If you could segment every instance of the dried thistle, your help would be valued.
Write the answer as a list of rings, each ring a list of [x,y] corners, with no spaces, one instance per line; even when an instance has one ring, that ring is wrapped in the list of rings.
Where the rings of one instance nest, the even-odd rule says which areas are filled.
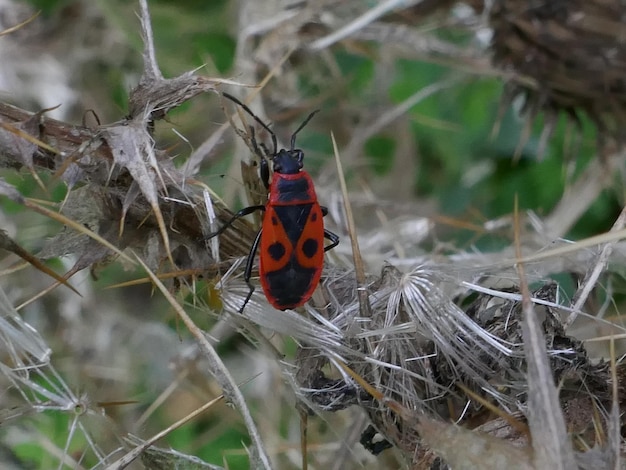
[[[626,30],[623,20],[626,9],[620,2],[606,1],[540,1],[531,3],[514,0],[494,2],[489,14],[489,22],[494,31],[491,46],[494,64],[509,75],[504,99],[509,101],[518,95],[524,96],[528,120],[533,120],[541,110],[547,115],[545,128],[549,137],[560,112],[564,112],[575,125],[580,125],[580,118],[584,113],[597,125],[601,143],[607,144],[612,139],[621,144],[626,136],[623,131],[626,117],[626,86],[624,82],[626,50],[621,43]]]

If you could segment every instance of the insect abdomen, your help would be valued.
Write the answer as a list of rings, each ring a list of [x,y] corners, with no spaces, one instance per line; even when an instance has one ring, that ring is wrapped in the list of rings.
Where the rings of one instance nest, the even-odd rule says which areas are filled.
[[[290,261],[284,268],[277,271],[263,273],[262,284],[267,297],[271,304],[276,308],[282,310],[289,308],[295,308],[305,303],[311,296],[319,281],[319,275],[322,271],[315,268],[305,268],[299,265],[299,264],[293,255]]]

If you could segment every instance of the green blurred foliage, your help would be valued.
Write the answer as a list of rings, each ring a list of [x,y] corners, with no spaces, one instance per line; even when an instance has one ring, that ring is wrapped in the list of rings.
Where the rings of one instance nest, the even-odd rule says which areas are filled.
[[[498,111],[502,84],[492,79],[478,79],[474,82],[448,89],[419,103],[410,112],[415,118],[413,129],[419,149],[419,169],[416,182],[417,194],[421,197],[434,197],[440,202],[441,213],[463,218],[470,212],[479,214],[486,219],[499,217],[513,212],[516,196],[521,210],[530,209],[545,215],[554,207],[573,178],[588,162],[594,151],[595,133],[591,124],[583,118],[582,144],[576,153],[574,163],[576,170],[573,175],[566,175],[566,166],[572,162],[572,157],[564,154],[568,141],[571,137],[563,120],[558,125],[544,155],[538,156],[540,136],[544,123],[541,115],[533,124],[532,131],[522,148],[518,148],[523,138],[524,121],[510,106],[499,120]],[[455,72],[437,65],[400,60],[397,64],[397,79],[390,91],[393,100],[399,102],[424,87],[448,77]],[[589,236],[605,229],[615,218],[615,199],[601,197],[571,233],[579,237]],[[421,124],[423,115],[433,122],[447,123],[439,126]],[[498,133],[493,137],[494,126],[498,121]]]
[[[228,10],[224,7],[227,2],[223,1],[190,1],[184,2],[160,1],[150,3],[150,8],[153,26],[155,33],[155,45],[159,62],[163,71],[166,76],[173,76],[189,69],[207,65],[208,70],[203,72],[209,75],[215,72],[225,73],[231,68],[236,45],[235,40],[229,30],[232,24],[232,19],[228,17]],[[135,29],[135,24],[129,24],[130,30]]]
[[[390,137],[382,135],[378,135],[369,139],[365,144],[364,152],[369,162],[371,168],[374,170],[375,174],[381,177],[390,172],[394,164],[393,160],[396,147],[396,142]]]
[[[245,470],[249,468],[249,460],[244,450],[244,446],[250,445],[250,440],[246,433],[241,431],[241,426],[232,426],[228,427],[222,426],[220,430],[213,429],[210,441],[202,442],[197,441],[198,436],[203,435],[207,428],[201,424],[197,426],[187,426],[175,431],[170,436],[168,440],[172,447],[180,449],[188,447],[189,443],[195,442],[198,447],[193,454],[209,463],[220,465],[226,464],[226,468],[234,470]]]
[[[68,447],[67,444],[68,430],[73,419],[72,415],[55,412],[38,413],[35,425],[39,435],[44,436],[49,441],[49,445],[53,445],[60,449],[65,449],[67,445],[67,454],[79,458],[88,446],[83,434],[79,432],[74,434]],[[39,442],[25,442],[12,446],[12,449],[25,468],[42,469],[60,468],[58,457],[53,455]],[[91,456],[81,459],[81,465],[85,468],[89,468],[99,463]]]
[[[27,443],[22,443],[12,446],[12,450],[15,454],[16,457],[24,467],[25,469],[34,468],[49,468],[58,466],[54,462],[50,462],[51,458],[49,454],[38,444],[33,442],[29,442]]]
[[[361,94],[370,84],[374,71],[374,62],[365,57],[354,55],[344,51],[340,50],[335,53],[334,58],[341,71],[342,75],[346,81],[346,88],[349,97],[358,98]],[[320,90],[322,93],[324,90]]]
[[[71,0],[26,0],[26,3],[32,4],[34,8],[39,11],[45,16],[49,16],[54,13],[58,11],[62,8],[71,4]]]

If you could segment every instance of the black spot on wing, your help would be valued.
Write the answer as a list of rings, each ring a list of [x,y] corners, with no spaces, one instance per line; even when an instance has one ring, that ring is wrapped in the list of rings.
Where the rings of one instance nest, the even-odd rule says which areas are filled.
[[[277,226],[279,222],[279,221],[277,217],[273,215],[271,218],[271,222],[273,226]]]
[[[268,247],[268,252],[271,258],[276,261],[280,260],[285,254],[286,250],[285,245],[278,241],[273,243]]]
[[[313,214],[311,216],[310,220],[313,222],[317,221],[317,212],[313,212]]]
[[[304,255],[308,258],[312,258],[318,251],[319,244],[317,240],[310,238],[309,237],[302,245],[302,251]]]

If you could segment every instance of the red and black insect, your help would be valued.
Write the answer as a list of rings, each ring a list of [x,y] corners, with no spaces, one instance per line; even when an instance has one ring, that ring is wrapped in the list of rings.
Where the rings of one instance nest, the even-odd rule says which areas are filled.
[[[250,126],[251,141],[253,149],[260,159],[260,177],[269,194],[267,204],[247,207],[239,211],[219,230],[208,235],[207,239],[223,233],[235,220],[258,210],[264,211],[263,223],[253,243],[247,260],[244,276],[249,292],[239,312],[243,311],[255,289],[250,280],[255,256],[260,244],[260,258],[259,271],[262,287],[268,301],[276,308],[282,310],[299,307],[310,299],[320,280],[323,264],[324,252],[334,248],[339,242],[339,237],[324,228],[323,217],[329,211],[318,203],[313,182],[309,174],[302,169],[304,154],[302,150],[295,148],[296,136],[318,111],[311,113],[291,136],[290,149],[278,149],[276,134],[243,103],[230,94],[222,94],[240,106],[255,119],[271,136],[273,148],[271,155],[263,143],[260,150],[254,135],[254,128]],[[272,163],[273,176],[270,183],[270,172],[268,158]],[[330,240],[330,244],[324,248],[324,239]]]

